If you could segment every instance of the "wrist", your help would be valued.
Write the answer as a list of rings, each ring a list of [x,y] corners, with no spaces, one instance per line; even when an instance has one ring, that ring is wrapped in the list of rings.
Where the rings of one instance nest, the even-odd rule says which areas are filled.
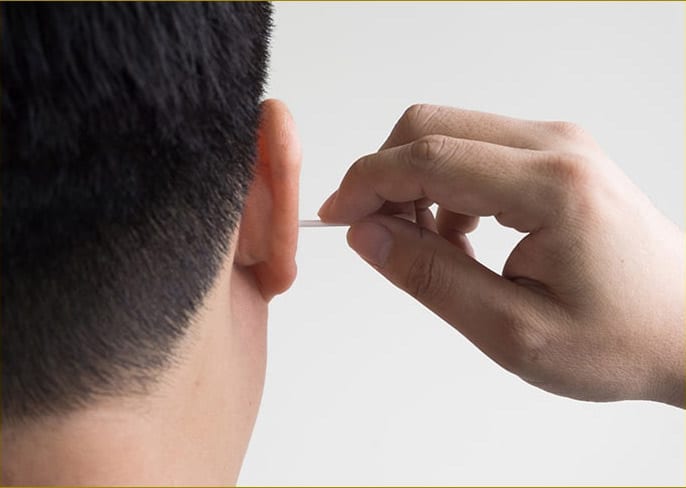
[[[668,340],[664,346],[656,355],[656,366],[648,399],[686,409],[686,326],[684,322],[683,310],[678,316],[677,322],[672,324],[671,333],[667,335]]]
[[[656,379],[659,394],[654,400],[681,408],[686,408],[686,313],[684,299],[686,292],[686,283],[683,278],[686,270],[684,247],[684,234],[671,224],[675,239],[664,239],[671,244],[664,256],[671,256],[670,261],[672,265],[664,276],[665,290],[663,306],[658,308],[663,314],[655,314],[659,324],[665,327],[664,340],[660,341],[662,347],[657,349],[656,358],[658,375]]]
[[[683,319],[679,327],[680,333],[677,338],[678,344],[676,356],[672,362],[673,366],[665,381],[667,386],[665,397],[663,402],[669,404],[682,408],[686,408],[686,334]]]
[[[672,405],[683,409],[686,408],[686,370],[682,359],[680,367],[675,369],[663,382],[663,393],[656,400],[666,404]]]

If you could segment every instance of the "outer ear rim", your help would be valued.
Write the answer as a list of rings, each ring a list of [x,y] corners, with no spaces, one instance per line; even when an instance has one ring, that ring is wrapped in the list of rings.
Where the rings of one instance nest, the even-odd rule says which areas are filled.
[[[237,240],[234,265],[252,268],[263,296],[267,301],[290,288],[297,274],[295,259],[298,235],[298,198],[301,151],[294,122],[285,104],[278,100],[270,99],[262,102],[257,144],[257,156],[253,181],[246,197],[242,217],[237,229]]]

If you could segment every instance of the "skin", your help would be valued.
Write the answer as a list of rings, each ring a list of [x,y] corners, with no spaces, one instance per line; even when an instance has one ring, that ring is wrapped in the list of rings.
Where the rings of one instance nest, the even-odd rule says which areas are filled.
[[[106,398],[86,408],[59,417],[38,419],[26,425],[2,425],[2,483],[17,485],[231,485],[235,484],[254,424],[263,390],[266,358],[266,332],[268,304],[273,297],[289,288],[296,275],[295,256],[298,228],[298,186],[301,155],[293,121],[284,104],[275,100],[263,102],[256,176],[249,193],[239,227],[215,284],[197,315],[186,339],[179,347],[177,364],[163,373],[149,396]]]
[[[617,168],[583,130],[569,123],[527,121],[443,107],[416,105],[407,110],[379,151],[357,161],[319,213],[324,221],[350,223],[349,244],[383,275],[431,309],[502,366],[545,390],[579,399],[600,401],[646,399],[684,407],[684,237]],[[291,286],[296,274],[297,204],[300,151],[292,120],[284,104],[270,99],[263,104],[256,177],[247,199],[241,223],[217,280],[179,353],[179,363],[164,373],[152,394],[144,398],[111,398],[59,418],[38,419],[28,425],[3,425],[2,484],[101,485],[234,485],[257,414],[264,382],[268,301]],[[478,263],[465,235],[476,228],[479,217],[492,215],[503,225],[528,233],[512,252],[500,276]],[[436,219],[427,208],[434,202],[440,206]]]
[[[378,152],[363,157],[353,164],[334,193],[319,212],[323,221],[351,224],[347,239],[352,248],[389,280],[432,310],[499,364],[533,385],[556,394],[589,401],[650,400],[685,407],[684,260],[684,235],[667,220],[603,152],[584,129],[570,123],[528,121],[440,106],[414,105],[406,111]],[[481,216],[494,216],[499,223],[527,234],[512,251],[500,276],[477,262],[465,234],[475,229]],[[436,219],[427,208],[435,202],[439,208]]]

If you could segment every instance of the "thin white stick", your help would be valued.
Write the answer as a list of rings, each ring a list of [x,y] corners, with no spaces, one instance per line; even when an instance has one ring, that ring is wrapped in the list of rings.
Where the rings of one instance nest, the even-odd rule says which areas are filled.
[[[337,227],[346,226],[346,224],[334,223],[326,223],[319,220],[299,220],[299,227]]]

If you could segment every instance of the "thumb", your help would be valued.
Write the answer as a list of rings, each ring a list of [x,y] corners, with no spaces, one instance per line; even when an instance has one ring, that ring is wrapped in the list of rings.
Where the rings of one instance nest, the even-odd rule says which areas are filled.
[[[376,215],[352,225],[347,235],[349,245],[364,259],[391,282],[412,296],[461,332],[479,348],[503,366],[511,367],[510,359],[514,359],[517,331],[513,328],[520,322],[515,319],[523,298],[516,284],[491,271],[441,236],[404,219]]]

